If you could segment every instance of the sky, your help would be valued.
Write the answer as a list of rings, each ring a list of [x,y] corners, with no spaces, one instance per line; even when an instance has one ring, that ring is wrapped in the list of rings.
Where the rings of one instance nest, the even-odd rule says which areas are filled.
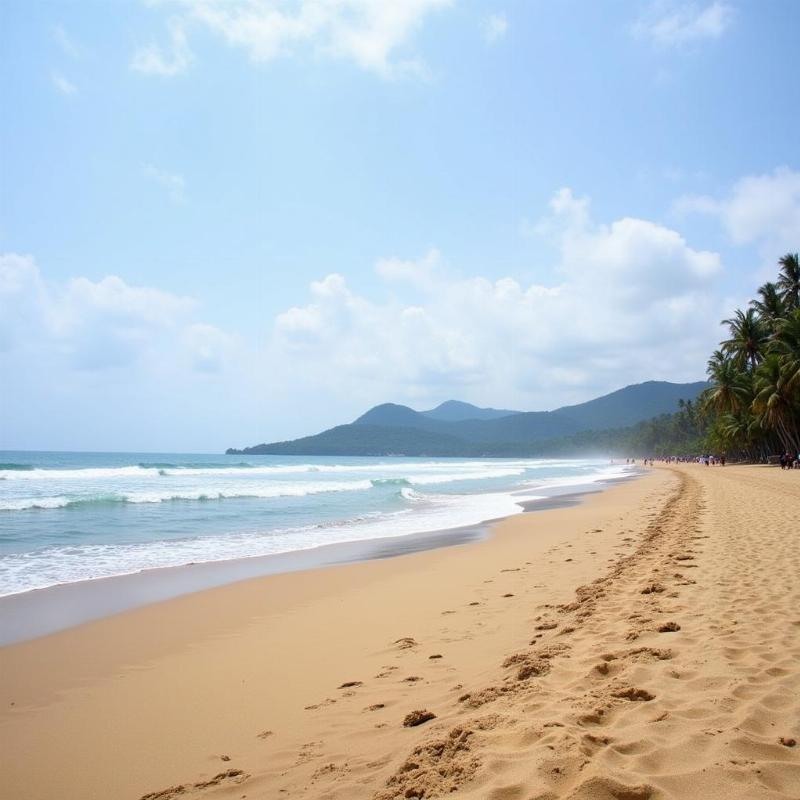
[[[641,380],[700,381],[727,317],[775,274],[777,257],[800,248],[800,74],[795,63],[800,4],[792,0],[552,0],[58,0],[7,0],[0,5],[0,418],[0,449],[207,452],[306,435],[353,419],[375,404],[390,401],[424,409],[451,398],[502,408],[542,410],[580,402]]]

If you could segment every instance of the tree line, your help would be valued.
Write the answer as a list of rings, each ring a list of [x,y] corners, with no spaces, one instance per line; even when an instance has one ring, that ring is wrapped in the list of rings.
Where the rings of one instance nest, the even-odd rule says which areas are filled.
[[[797,254],[788,253],[779,259],[777,279],[763,284],[745,309],[737,309],[731,318],[722,321],[728,334],[708,361],[707,370],[710,386],[693,401],[680,401],[677,413],[663,415],[624,429],[586,432],[540,444],[542,452],[567,454],[586,452],[636,456],[693,456],[712,453],[734,460],[765,461],[770,457],[788,452],[796,456],[800,451],[800,261]]]
[[[729,333],[708,361],[707,372],[711,385],[700,397],[706,447],[708,451],[726,453],[731,457],[759,461],[779,453],[800,454],[800,261],[797,253],[788,253],[778,260],[779,272],[776,280],[762,285],[746,309],[737,309],[732,317],[723,321]]]

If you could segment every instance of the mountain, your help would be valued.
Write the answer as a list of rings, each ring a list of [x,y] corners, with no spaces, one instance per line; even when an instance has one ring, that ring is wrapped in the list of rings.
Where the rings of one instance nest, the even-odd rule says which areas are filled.
[[[405,406],[387,403],[375,406],[353,422],[353,427],[362,426],[397,427],[422,430],[456,437],[465,441],[489,443],[524,441],[536,441],[554,436],[566,435],[580,431],[580,426],[564,416],[556,416],[554,412],[521,412],[492,419],[478,419],[470,418],[457,420],[435,419],[422,412],[418,412]]]
[[[458,421],[470,419],[494,419],[522,413],[517,411],[488,408],[481,408],[465,402],[454,400],[447,400],[435,408],[420,413],[432,419],[447,421]]]
[[[649,381],[643,383],[632,385],[582,404],[562,407],[552,413],[567,416],[579,425],[582,430],[596,430],[627,427],[641,421],[655,417],[663,413],[670,413],[677,410],[679,400],[694,400],[709,384],[705,381],[682,384],[659,381]]]
[[[434,431],[439,430],[443,427],[443,422],[429,417],[406,406],[390,403],[384,403],[372,408],[355,420],[352,424],[356,426],[362,425],[410,428],[415,428]],[[445,430],[448,423],[444,423]]]
[[[238,453],[300,455],[388,456],[397,455],[413,456],[422,455],[429,456],[447,453],[462,456],[478,454],[474,447],[455,436],[405,427],[382,426],[365,424],[360,425],[348,424],[338,426],[318,434],[290,441],[261,445],[239,451],[229,449],[228,453]]]
[[[707,385],[703,382],[684,384],[651,381],[632,385],[587,402],[546,412],[506,412],[494,409],[484,409],[456,401],[449,401],[427,412],[418,412],[406,406],[388,403],[375,406],[350,424],[341,425],[318,434],[291,441],[264,444],[242,450],[229,449],[229,453],[320,455],[364,455],[491,456],[541,454],[546,448],[541,443],[572,437],[583,432],[626,428],[659,415],[676,411],[679,399],[694,400]]]

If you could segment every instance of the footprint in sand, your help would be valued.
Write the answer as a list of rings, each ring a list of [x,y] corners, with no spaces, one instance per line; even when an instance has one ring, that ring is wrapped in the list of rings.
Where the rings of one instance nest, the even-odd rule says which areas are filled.
[[[406,715],[403,721],[403,727],[415,727],[436,718],[434,713],[427,710],[415,710]]]
[[[658,633],[664,633],[680,631],[681,627],[678,623],[670,621],[665,623],[658,627]]]
[[[611,695],[617,698],[624,699],[635,702],[648,702],[654,700],[655,696],[646,690],[630,687],[614,692]]]

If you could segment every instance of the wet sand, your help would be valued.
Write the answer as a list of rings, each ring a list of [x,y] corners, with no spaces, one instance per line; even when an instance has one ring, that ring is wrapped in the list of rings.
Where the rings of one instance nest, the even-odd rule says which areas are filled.
[[[1,649],[0,729],[4,793],[14,798],[331,798],[460,797],[501,799],[800,798],[800,516],[800,481],[791,472],[751,467],[706,468],[694,465],[657,471],[584,498],[578,506],[517,515],[495,525],[491,538],[402,556],[257,578],[180,597]]]
[[[125,611],[187,594],[255,578],[284,573],[306,571],[338,565],[385,558],[467,543],[488,537],[494,519],[475,524],[444,530],[347,542],[338,542],[298,551],[270,555],[147,570],[129,574],[53,586],[0,598],[0,646],[32,639]],[[530,500],[520,500],[519,507],[528,512],[576,506],[588,493],[602,491],[611,481],[566,489],[560,487],[549,490],[551,496]]]

